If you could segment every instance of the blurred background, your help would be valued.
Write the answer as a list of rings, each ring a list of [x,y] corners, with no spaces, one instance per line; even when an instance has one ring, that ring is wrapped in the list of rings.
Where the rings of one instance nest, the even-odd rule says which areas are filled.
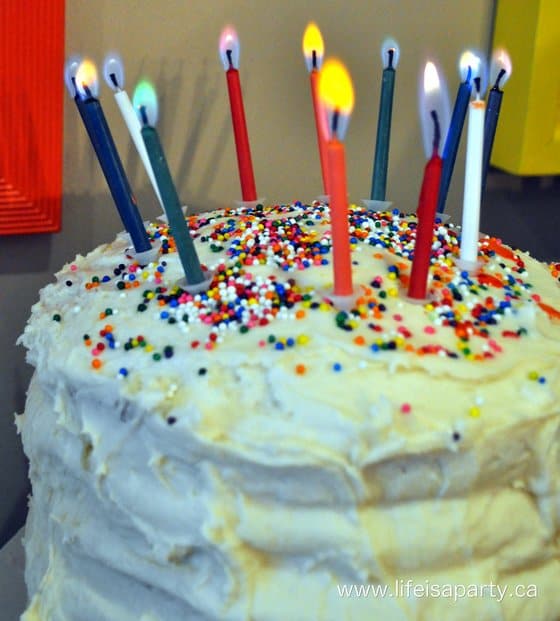
[[[427,59],[435,60],[445,73],[452,103],[459,81],[457,61],[465,47],[490,51],[497,4],[490,0],[472,0],[468,3],[445,0],[308,0],[188,0],[66,0],[65,56],[78,53],[91,57],[101,68],[106,52],[119,51],[125,64],[126,88],[131,96],[137,80],[145,76],[153,82],[160,97],[159,133],[182,200],[195,212],[230,205],[240,194],[225,77],[218,55],[218,38],[225,23],[235,25],[241,42],[240,72],[258,194],[270,201],[313,200],[322,190],[308,77],[300,47],[306,24],[313,19],[322,31],[327,56],[340,56],[354,80],[356,103],[346,140],[349,191],[352,202],[369,197],[381,76],[380,45],[389,34],[399,42],[401,53],[396,78],[387,196],[403,211],[415,211],[425,161],[417,113],[418,77]],[[32,369],[26,365],[24,350],[15,344],[41,288],[64,263],[113,238],[122,227],[74,103],[65,93],[62,231],[56,234],[0,236],[0,391],[0,546],[23,524],[28,491],[25,461],[13,421],[14,413],[22,413]],[[490,174],[480,228],[547,260],[559,255],[556,241],[558,181],[553,175],[513,175],[495,170]],[[144,218],[154,218],[161,212],[109,89],[102,82],[100,99]],[[453,219],[460,222],[463,189],[465,141],[463,137],[447,204]],[[515,92],[515,60],[514,72],[505,92],[503,108],[528,105],[507,92]],[[59,83],[51,87],[64,89],[61,66]]]

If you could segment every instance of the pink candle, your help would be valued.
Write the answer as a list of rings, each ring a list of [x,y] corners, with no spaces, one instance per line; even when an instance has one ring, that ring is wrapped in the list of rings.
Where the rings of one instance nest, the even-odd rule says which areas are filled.
[[[257,196],[250,149],[238,68],[239,64],[239,42],[236,31],[228,25],[221,33],[219,45],[220,56],[226,72],[227,83],[238,164],[242,196],[244,201],[257,201]]]
[[[328,116],[327,128],[328,132],[327,152],[328,156],[328,174],[330,193],[330,207],[334,273],[334,294],[340,296],[348,296],[353,293],[351,259],[348,224],[348,212],[344,138],[354,103],[354,94],[352,82],[346,68],[339,61],[331,59],[326,62],[319,76],[319,95],[322,106]]]

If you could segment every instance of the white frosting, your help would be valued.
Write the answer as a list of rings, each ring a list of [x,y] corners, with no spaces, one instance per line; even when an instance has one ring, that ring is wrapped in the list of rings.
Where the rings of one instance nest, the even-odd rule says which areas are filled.
[[[212,328],[192,311],[197,299],[160,307],[154,297],[141,312],[142,290],[155,288],[154,277],[170,289],[182,275],[175,253],[160,257],[168,264],[160,277],[154,264],[134,272],[134,282],[112,272],[124,259],[125,241],[118,239],[69,265],[43,290],[22,339],[35,370],[25,414],[17,419],[30,465],[33,494],[26,535],[26,579],[31,601],[22,621],[173,621],[222,621],[476,619],[554,620],[560,618],[560,505],[559,326],[535,302],[560,309],[560,293],[547,268],[523,254],[526,270],[519,275],[519,298],[488,327],[492,339],[469,340],[473,352],[498,351],[490,360],[418,354],[419,347],[436,343],[454,352],[459,339],[453,327],[442,326],[437,310],[407,303],[403,289],[376,300],[386,306],[380,317],[368,310],[350,332],[335,326],[336,309],[314,310],[303,300],[272,317],[264,295],[253,305],[270,323],[239,335],[239,324]],[[539,598],[475,598],[339,597],[337,584],[394,584],[399,581],[438,584],[535,584]],[[249,267],[255,287],[265,287],[271,274],[284,283],[293,276],[300,292],[330,291],[331,266],[284,272],[267,250],[267,263]],[[386,274],[396,255],[362,243],[354,247],[356,285],[366,287],[378,275],[385,277],[384,291],[394,286]],[[239,260],[211,250],[208,240],[232,215],[220,213],[196,226],[199,257],[212,270]],[[239,219],[232,235],[215,243],[230,249],[237,239],[259,239],[258,219]],[[474,291],[459,283],[465,312],[490,294],[500,301],[502,290]],[[484,263],[486,272],[502,276],[512,272],[513,261],[495,254]],[[398,338],[400,325],[412,334],[392,350],[372,351],[369,345]],[[117,346],[92,354],[97,342],[111,342],[97,335],[109,322]],[[149,345],[125,350],[125,342],[142,334]],[[172,344],[173,356],[155,362],[152,356]],[[267,340],[270,334],[278,341],[294,338],[281,352]],[[93,276],[112,275],[107,283],[85,288]],[[321,220],[307,226],[320,237],[327,225]],[[178,319],[173,325],[160,315],[162,309]],[[503,334],[522,329],[528,333],[515,339]],[[118,280],[141,286],[117,289]],[[362,229],[376,231],[373,216]],[[406,224],[394,217],[381,226]],[[291,218],[298,210],[270,217]],[[226,299],[226,284],[215,292]],[[97,370],[90,365],[95,358],[103,363]],[[372,332],[370,322],[384,327]]]

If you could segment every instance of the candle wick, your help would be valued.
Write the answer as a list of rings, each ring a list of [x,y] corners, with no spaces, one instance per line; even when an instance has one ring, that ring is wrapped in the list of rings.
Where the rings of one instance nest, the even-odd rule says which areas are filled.
[[[312,50],[312,65],[313,69],[317,69],[317,54],[316,50]]]
[[[89,87],[86,83],[83,83],[82,86],[86,95],[88,98],[92,98],[93,96],[91,91]]]
[[[116,75],[115,73],[111,73],[109,77],[110,77],[111,81],[116,88],[120,90],[120,87],[117,80]]]
[[[437,155],[439,151],[440,139],[441,136],[440,131],[440,126],[438,116],[436,111],[432,110],[430,114],[433,120],[434,124],[433,152],[433,155]]]
[[[468,66],[467,75],[465,81],[467,84],[471,81],[472,75],[472,69],[470,65]]]
[[[393,67],[393,60],[395,51],[394,48],[390,48],[388,51],[388,58],[389,56],[388,64],[388,68],[392,69]]]
[[[74,76],[72,76],[71,79],[71,81],[74,87],[75,92],[75,96],[78,95],[79,95],[79,93],[76,81],[76,77]]]
[[[334,137],[337,133],[340,113],[338,109],[335,109],[333,112],[331,122],[331,129]]]
[[[140,105],[140,114],[144,125],[148,125],[148,119],[147,115],[146,106],[142,105],[141,107]]]
[[[227,51],[226,49],[226,54],[229,64],[229,68],[232,69],[234,68],[232,58],[232,50],[228,49]]]
[[[498,74],[497,78],[493,87],[493,90],[499,90],[499,84],[501,80],[504,76],[506,73],[506,71],[503,67]]]
[[[479,99],[480,99],[481,82],[481,80],[480,76],[476,76],[473,81],[475,85],[476,93],[476,98]]]

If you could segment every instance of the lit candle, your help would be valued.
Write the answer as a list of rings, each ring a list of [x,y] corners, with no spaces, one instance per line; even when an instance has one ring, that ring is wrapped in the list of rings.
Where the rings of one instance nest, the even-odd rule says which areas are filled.
[[[449,128],[442,153],[443,165],[441,181],[439,192],[437,212],[442,213],[444,210],[449,188],[453,172],[462,132],[465,118],[470,99],[472,88],[472,70],[473,62],[479,58],[470,51],[465,51],[461,56],[459,62],[459,70],[461,82],[458,88]]]
[[[324,65],[320,73],[318,87],[321,104],[327,115],[328,138],[327,146],[329,170],[330,210],[334,273],[334,294],[338,296],[348,296],[353,294],[350,244],[349,235],[345,151],[343,142],[354,103],[354,92],[351,79],[344,65],[339,60],[329,59]]]
[[[69,93],[74,100],[83,120],[83,115],[82,111],[83,107],[82,101],[77,89],[76,77],[79,67],[83,60],[81,56],[73,55],[66,62],[64,70],[64,77],[66,86]]]
[[[428,160],[425,170],[416,214],[420,218],[427,200],[426,196],[436,196],[436,209],[441,175],[442,162],[439,153],[439,147],[434,153],[433,134],[434,121],[432,112],[436,112],[440,135],[446,135],[449,126],[450,110],[448,93],[442,76],[433,62],[427,62],[424,71],[419,92],[419,109],[422,132],[424,151]],[[437,188],[433,188],[437,179]],[[430,202],[430,211],[432,206]]]
[[[257,201],[257,196],[247,128],[238,68],[240,47],[236,31],[228,25],[221,33],[219,44],[220,55],[226,74],[236,149],[242,196],[243,201]]]
[[[432,62],[428,62],[425,67],[423,78],[423,86],[420,92],[420,113],[424,145],[426,155],[429,159],[426,165],[418,203],[417,215],[418,219],[413,259],[408,294],[409,298],[417,300],[426,300],[428,278],[433,240],[433,234],[442,167],[442,160],[439,154],[441,130],[449,124],[449,104],[446,90],[435,66]]]
[[[195,248],[182,211],[181,205],[155,126],[157,119],[157,99],[155,91],[150,83],[143,81],[138,84],[134,92],[133,99],[134,109],[138,111],[139,118],[142,126],[141,133],[161,195],[168,223],[171,230],[188,285],[197,285],[205,281],[206,277],[202,270]]]
[[[480,99],[481,87],[480,78],[476,77],[474,80],[476,97],[469,105],[469,109],[464,194],[460,251],[460,267],[469,270],[474,270],[477,265],[480,214],[482,165],[484,134],[485,104],[484,100]]]
[[[76,82],[76,75],[83,60],[81,56],[75,55],[69,58],[65,64],[64,75],[66,86],[68,91],[75,103],[85,128],[92,143],[95,137],[91,132],[88,126],[89,122],[88,116],[84,115],[84,104],[78,90]]]
[[[319,29],[315,23],[311,22],[307,27],[304,34],[302,46],[306,64],[309,74],[318,145],[324,194],[329,195],[328,179],[327,144],[327,137],[326,118],[322,110],[318,95],[318,80],[323,60],[324,50],[323,38]]]
[[[509,78],[512,72],[512,64],[508,54],[504,49],[499,49],[493,54],[490,71],[490,83],[493,85],[488,94],[485,118],[482,175],[481,196],[484,196],[486,185],[486,180],[489,167],[492,149],[496,131],[503,95],[503,90],[501,90]]]
[[[76,68],[76,59],[71,59],[67,65],[65,73],[67,85],[75,101],[97,156],[111,193],[124,226],[129,234],[139,261],[141,261],[144,253],[150,252],[152,248],[137,207],[136,200],[132,192],[107,123],[100,103],[97,98],[99,86],[96,67],[91,61],[87,60],[80,62],[75,74],[72,73]]]
[[[384,69],[382,75],[382,81],[379,108],[374,163],[372,177],[371,200],[385,201],[391,125],[393,98],[396,70],[400,52],[397,42],[388,37],[381,46],[381,56]]]
[[[103,72],[105,80],[108,85],[114,92],[115,100],[119,108],[130,134],[159,202],[163,206],[160,195],[152,168],[141,134],[141,126],[140,122],[127,93],[124,89],[124,67],[121,58],[116,54],[108,54],[104,62]]]

